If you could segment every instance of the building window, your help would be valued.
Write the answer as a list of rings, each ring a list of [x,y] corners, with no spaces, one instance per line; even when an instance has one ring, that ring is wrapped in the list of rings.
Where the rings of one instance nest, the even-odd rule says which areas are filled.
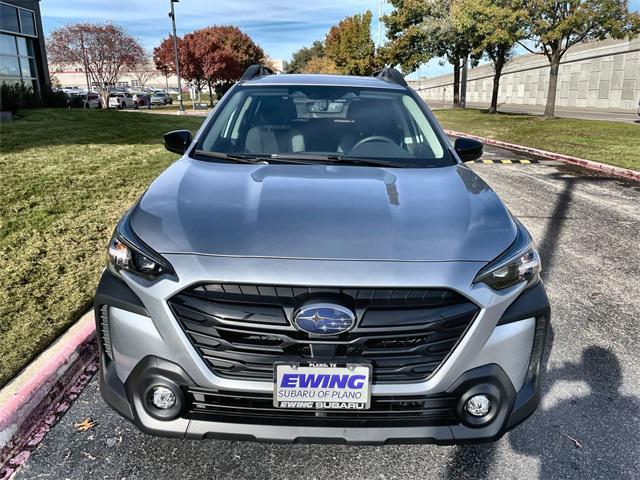
[[[27,35],[36,36],[37,33],[35,23],[34,13],[31,11],[23,9],[19,10],[20,15],[20,19],[21,33]]]
[[[13,33],[19,33],[30,36],[37,36],[37,34],[34,11],[20,8],[0,2],[0,30]]]
[[[131,86],[134,87],[139,87],[141,86],[139,81],[137,80],[132,80],[131,82]]]
[[[19,27],[18,12],[17,8],[0,2],[0,29],[7,31],[14,32],[18,32],[20,31]]]
[[[117,81],[117,86],[120,87],[127,87],[129,86],[129,82],[127,81],[119,81],[118,83]]]
[[[0,83],[18,83],[22,82],[25,86],[31,87],[37,91],[37,72],[35,63],[33,41],[33,39],[4,34],[0,34]]]

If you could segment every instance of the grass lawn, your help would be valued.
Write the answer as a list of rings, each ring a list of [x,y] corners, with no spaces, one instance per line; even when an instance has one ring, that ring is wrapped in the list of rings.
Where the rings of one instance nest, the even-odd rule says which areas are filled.
[[[23,117],[11,123],[0,125],[0,177],[2,181],[0,192],[0,387],[4,384],[90,307],[99,275],[105,263],[107,243],[117,220],[155,177],[177,157],[162,148],[162,134],[172,129],[187,128],[196,131],[204,118],[76,109],[26,110]]]
[[[545,121],[542,117],[517,114],[500,114],[490,115],[483,110],[471,109],[449,109],[433,111],[445,129],[457,131],[528,146],[640,171],[640,124],[578,119],[558,118]]]

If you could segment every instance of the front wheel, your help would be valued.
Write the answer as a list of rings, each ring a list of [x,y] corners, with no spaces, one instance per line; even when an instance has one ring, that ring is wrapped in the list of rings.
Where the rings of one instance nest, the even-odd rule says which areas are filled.
[[[121,105],[121,109],[123,110],[126,109],[126,103],[123,102]]]
[[[135,103],[134,106],[134,110],[138,110],[139,108],[139,107],[138,103]]]

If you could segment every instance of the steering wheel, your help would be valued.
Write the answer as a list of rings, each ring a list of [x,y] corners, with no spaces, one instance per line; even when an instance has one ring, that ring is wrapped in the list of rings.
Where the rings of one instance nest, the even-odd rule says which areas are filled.
[[[351,149],[352,150],[353,150],[368,142],[378,141],[392,144],[397,146],[397,143],[388,137],[375,135],[373,136],[366,137],[358,141]]]

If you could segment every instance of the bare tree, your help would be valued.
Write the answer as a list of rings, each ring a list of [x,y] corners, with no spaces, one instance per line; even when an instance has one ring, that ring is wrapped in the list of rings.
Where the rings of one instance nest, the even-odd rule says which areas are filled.
[[[132,72],[131,72],[141,88],[144,88],[151,78],[156,75],[157,71],[155,65],[151,62],[149,57],[146,55],[140,59],[135,67]]]
[[[144,51],[136,39],[129,35],[120,27],[111,23],[101,24],[80,23],[61,27],[52,33],[47,46],[50,62],[58,66],[83,68],[90,82],[98,89],[103,106],[107,106],[110,87],[116,84],[122,72],[126,69],[133,70],[140,59],[144,57]]]

